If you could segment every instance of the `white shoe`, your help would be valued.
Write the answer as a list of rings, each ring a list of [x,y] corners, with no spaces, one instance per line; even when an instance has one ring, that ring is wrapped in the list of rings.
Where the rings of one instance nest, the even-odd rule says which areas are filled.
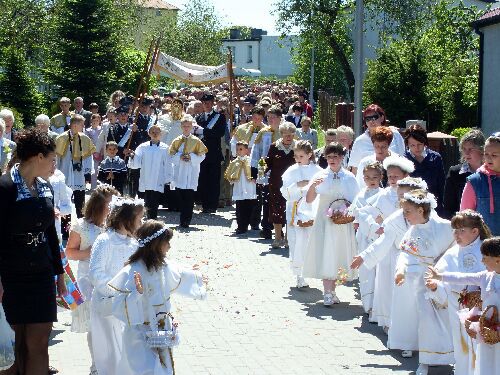
[[[329,293],[328,294],[324,294],[324,303],[323,301],[324,306],[330,306],[334,304],[333,295],[334,294]]]
[[[309,286],[308,284],[302,276],[297,276],[297,288],[304,288]]]
[[[401,353],[402,357],[405,358],[410,358],[414,355],[413,354],[411,350],[403,350]]]
[[[340,304],[340,301],[335,292],[333,292],[332,295],[332,299],[334,304]]]
[[[428,365],[426,364],[419,364],[419,366],[416,371],[416,375],[428,375]]]

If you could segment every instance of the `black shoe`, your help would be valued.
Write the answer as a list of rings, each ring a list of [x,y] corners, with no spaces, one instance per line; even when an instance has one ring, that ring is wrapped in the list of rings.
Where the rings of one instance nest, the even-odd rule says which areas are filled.
[[[216,209],[204,209],[203,208],[202,213],[208,214],[212,214],[216,213]]]
[[[189,224],[187,223],[181,223],[179,226],[182,228],[189,228]]]
[[[252,226],[251,229],[252,230],[260,230],[260,229],[259,225],[254,225],[256,226]]]
[[[247,232],[248,231],[247,229],[237,228],[234,233],[237,235],[243,234]]]
[[[266,239],[272,239],[272,231],[263,229],[259,232],[260,237]]]

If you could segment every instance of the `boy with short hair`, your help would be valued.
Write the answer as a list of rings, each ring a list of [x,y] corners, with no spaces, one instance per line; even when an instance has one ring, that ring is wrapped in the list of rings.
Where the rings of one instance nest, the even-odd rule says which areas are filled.
[[[148,134],[151,140],[143,143],[138,146],[135,151],[131,151],[131,161],[129,167],[140,170],[139,184],[138,191],[144,193],[145,205],[148,219],[157,219],[158,209],[164,190],[165,184],[170,182],[171,170],[168,154],[168,148],[166,144],[161,141],[161,129],[157,124],[153,124],[149,129]]]
[[[106,143],[106,158],[100,163],[99,168],[98,175],[98,179],[101,183],[108,184],[114,186],[123,196],[123,188],[127,175],[127,167],[125,161],[117,155],[118,151],[118,146],[116,142],[112,141]]]
[[[251,171],[251,160],[249,156],[249,146],[247,142],[239,140],[236,144],[236,153],[237,157],[230,163],[225,173],[225,177],[233,186],[233,194],[232,198],[236,203],[236,210],[237,228],[235,232],[237,235],[246,233],[251,220],[253,210],[257,203],[256,186],[256,181],[252,178]]]
[[[173,175],[171,187],[178,190],[180,200],[179,204],[180,210],[180,227],[185,228],[189,227],[192,217],[194,205],[194,194],[197,189],[201,163],[204,159],[208,149],[199,138],[191,134],[193,127],[193,117],[185,114],[181,120],[181,127],[183,134],[174,139],[170,147],[169,154],[170,152],[173,168]]]

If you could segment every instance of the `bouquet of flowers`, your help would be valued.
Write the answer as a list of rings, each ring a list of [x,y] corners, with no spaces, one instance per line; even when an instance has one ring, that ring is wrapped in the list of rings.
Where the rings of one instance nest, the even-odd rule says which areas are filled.
[[[345,199],[337,199],[332,201],[327,210],[326,215],[328,217],[332,220],[333,223],[338,224],[347,224],[353,222],[355,219],[350,209],[351,202]]]
[[[348,275],[345,269],[341,268],[339,268],[336,280],[336,285],[341,285],[345,284],[348,280]]]
[[[267,183],[266,178],[266,174],[267,164],[264,157],[258,160],[258,176],[256,182],[260,184],[265,184]]]

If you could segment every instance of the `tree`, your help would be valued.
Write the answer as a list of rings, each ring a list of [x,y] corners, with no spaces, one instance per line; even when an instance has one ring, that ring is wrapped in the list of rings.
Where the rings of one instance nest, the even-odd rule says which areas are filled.
[[[36,116],[43,111],[43,98],[36,88],[34,80],[29,75],[29,66],[26,55],[24,51],[13,46],[5,50],[5,60],[4,71],[0,76],[0,102],[6,103],[10,106],[14,107],[22,116],[28,124],[33,123]],[[16,119],[17,126],[19,126],[19,119]]]
[[[55,33],[50,52],[50,59],[51,63],[46,66],[47,75],[51,81],[59,87],[60,94],[72,97],[78,95],[84,97],[87,102],[94,101],[104,105],[107,96],[113,89],[116,77],[115,72],[120,54],[119,32],[118,21],[115,17],[113,0],[61,0],[55,10]]]

